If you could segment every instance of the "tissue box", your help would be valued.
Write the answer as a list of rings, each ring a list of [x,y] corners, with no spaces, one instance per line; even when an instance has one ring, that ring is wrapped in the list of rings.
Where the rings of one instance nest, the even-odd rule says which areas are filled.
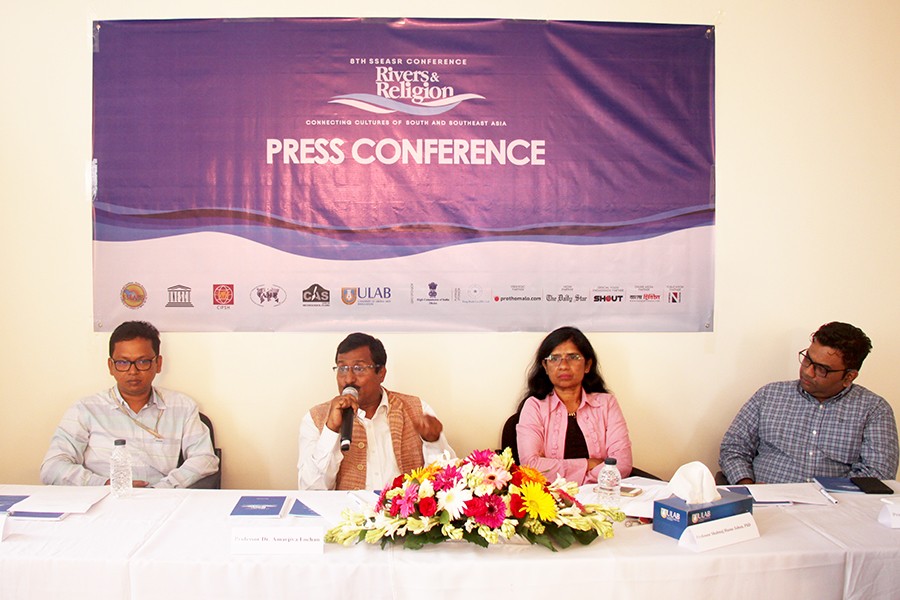
[[[676,496],[672,496],[666,499],[654,501],[652,530],[678,539],[686,527],[697,524],[748,512],[752,513],[753,496],[723,490],[719,490],[722,499],[709,503],[688,505],[684,500]]]

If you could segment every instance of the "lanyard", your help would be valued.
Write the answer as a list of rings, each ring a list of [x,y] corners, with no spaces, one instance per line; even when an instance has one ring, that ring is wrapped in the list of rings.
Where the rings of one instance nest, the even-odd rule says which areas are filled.
[[[158,432],[159,424],[163,411],[158,408],[158,416],[154,428],[151,428],[138,420],[124,407],[120,404],[117,404],[117,408],[123,412],[127,416],[139,427],[153,436],[157,439],[162,440],[163,436]],[[111,392],[118,400],[119,397],[116,389],[112,387]]]

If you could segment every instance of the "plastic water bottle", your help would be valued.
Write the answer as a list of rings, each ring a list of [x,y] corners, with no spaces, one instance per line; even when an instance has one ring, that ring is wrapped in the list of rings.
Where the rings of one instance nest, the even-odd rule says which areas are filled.
[[[112,495],[117,498],[122,498],[131,494],[132,488],[132,467],[129,452],[124,439],[116,439],[114,443],[114,448],[110,460],[110,483]]]
[[[602,505],[611,507],[618,508],[620,504],[620,497],[621,475],[616,465],[618,461],[614,458],[610,457],[605,460],[604,465],[598,475],[598,481],[595,490],[598,495],[598,503]]]

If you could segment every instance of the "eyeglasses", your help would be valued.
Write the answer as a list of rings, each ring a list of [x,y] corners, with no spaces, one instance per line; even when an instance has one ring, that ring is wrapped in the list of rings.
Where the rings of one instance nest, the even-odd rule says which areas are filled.
[[[355,375],[360,376],[370,369],[377,369],[381,367],[381,365],[372,364],[368,365],[342,365],[333,367],[333,369],[338,375],[345,376],[352,370]]]
[[[148,371],[158,356],[154,356],[153,358],[147,359],[138,359],[133,361],[123,360],[112,360],[113,364],[116,371],[123,372],[128,372],[133,364],[138,371]]]
[[[577,353],[568,353],[566,354],[551,354],[544,359],[544,362],[554,367],[558,367],[564,360],[571,364],[581,363],[584,359],[584,357]]]
[[[806,349],[798,352],[798,358],[801,365],[804,369],[809,367],[811,365],[813,366],[815,375],[820,378],[824,378],[835,372],[845,372],[853,369],[832,369],[822,364],[813,361],[808,357]]]

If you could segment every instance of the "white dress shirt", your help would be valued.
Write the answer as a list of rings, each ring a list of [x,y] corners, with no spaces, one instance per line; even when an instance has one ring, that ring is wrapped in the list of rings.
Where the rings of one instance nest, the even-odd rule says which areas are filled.
[[[299,440],[298,485],[300,490],[310,489],[329,490],[334,489],[343,454],[340,449],[340,434],[324,426],[320,433],[308,411],[301,421]],[[388,417],[389,406],[386,392],[382,387],[382,399],[371,419],[365,417],[365,412],[360,410],[357,417],[366,431],[367,448],[366,465],[366,489],[379,490],[401,474],[393,448]],[[423,441],[423,454],[425,465],[435,461],[446,451],[455,456],[443,432],[435,442]],[[427,403],[421,400],[423,413],[436,417],[435,412]]]

